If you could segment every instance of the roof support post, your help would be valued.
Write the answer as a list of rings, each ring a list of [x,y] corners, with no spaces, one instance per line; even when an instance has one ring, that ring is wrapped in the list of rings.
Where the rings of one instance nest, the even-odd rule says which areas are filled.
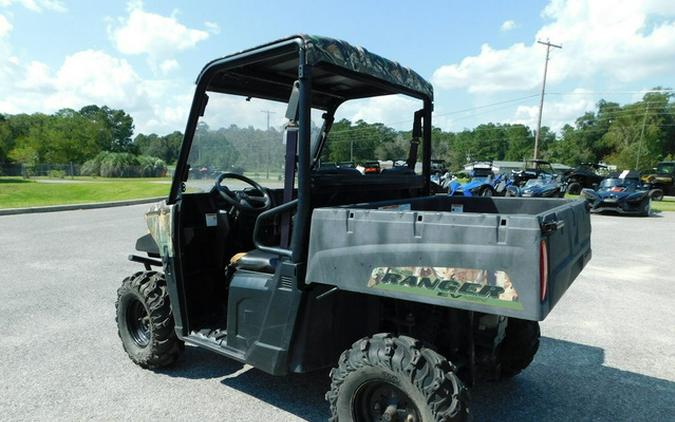
[[[431,117],[433,109],[433,102],[429,99],[424,99],[423,126],[423,131],[422,135],[423,141],[422,143],[423,147],[423,172],[425,183],[424,190],[426,195],[430,195],[431,185],[430,177],[431,175],[431,160],[432,154],[431,147],[432,126],[431,121]]]
[[[306,64],[304,49],[300,49],[300,56],[298,72],[299,90],[298,152],[297,168],[298,180],[298,206],[293,227],[291,243],[292,261],[296,263],[303,262],[306,257],[306,248],[311,215],[310,190],[310,154],[311,144],[310,140],[311,134],[311,66]]]

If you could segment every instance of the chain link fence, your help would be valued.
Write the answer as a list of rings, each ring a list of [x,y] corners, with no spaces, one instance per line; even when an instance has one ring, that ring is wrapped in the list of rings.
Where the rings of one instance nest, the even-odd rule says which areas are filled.
[[[82,165],[73,163],[63,164],[45,164],[28,165],[26,164],[0,164],[0,177],[19,177],[27,179],[37,177],[55,179],[63,179],[74,178],[80,176],[90,176],[90,174],[82,174]],[[124,171],[119,173],[116,177],[148,177],[147,173],[147,169],[140,166],[127,166]],[[157,175],[154,177],[163,176],[167,176],[172,177],[174,168],[169,166],[161,175]]]

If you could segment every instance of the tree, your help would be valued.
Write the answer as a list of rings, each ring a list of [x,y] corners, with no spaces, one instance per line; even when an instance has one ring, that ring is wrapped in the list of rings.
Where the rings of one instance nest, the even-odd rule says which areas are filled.
[[[13,149],[14,145],[14,139],[12,136],[12,132],[9,119],[4,115],[0,114],[0,164],[3,164],[7,162],[9,158],[8,157],[9,152]]]
[[[521,124],[508,124],[504,126],[507,146],[504,156],[504,160],[519,161],[531,157],[533,153],[534,141],[534,135],[530,128]]]
[[[96,105],[89,105],[84,107],[80,110],[80,114],[92,122],[104,123],[111,132],[111,137],[107,145],[101,145],[104,150],[116,152],[130,152],[134,153],[134,144],[131,139],[134,129],[133,118],[128,114],[122,110],[112,109],[107,106],[99,107]]]
[[[182,133],[178,131],[172,132],[172,133],[162,136],[153,133],[149,135],[139,134],[134,138],[134,145],[141,154],[160,158],[168,163],[175,163],[178,158],[183,137]]]
[[[612,151],[607,157],[609,161],[624,168],[634,168],[638,170],[646,170],[651,168],[668,153],[672,140],[667,138],[673,133],[666,130],[668,121],[672,121],[673,116],[669,111],[673,109],[669,103],[672,94],[661,92],[646,93],[641,102],[627,105],[615,113],[608,130],[601,139],[610,146]]]

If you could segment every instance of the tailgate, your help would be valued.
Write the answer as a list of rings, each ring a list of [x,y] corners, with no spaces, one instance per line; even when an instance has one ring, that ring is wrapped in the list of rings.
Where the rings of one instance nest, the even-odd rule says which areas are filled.
[[[464,209],[468,209],[466,201],[494,201],[493,212],[482,213],[438,211],[438,199],[434,198],[434,211],[424,211],[423,199],[415,199],[396,208],[389,203],[381,209],[359,206],[314,209],[312,220],[306,282],[328,284],[343,290],[534,320],[543,320],[573,281],[590,258],[590,219],[584,201],[549,200],[551,208],[537,214],[513,213],[514,206],[525,201],[548,201],[544,199],[512,199],[462,198]],[[504,201],[521,201],[508,203],[508,207],[500,207]],[[458,209],[451,202],[447,209]],[[509,213],[498,212],[507,208]],[[458,200],[447,197],[450,202]]]

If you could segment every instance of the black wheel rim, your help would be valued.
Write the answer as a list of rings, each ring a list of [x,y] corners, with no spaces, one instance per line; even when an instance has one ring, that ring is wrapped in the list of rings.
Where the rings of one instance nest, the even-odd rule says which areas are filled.
[[[126,315],[126,321],[130,336],[137,345],[142,348],[143,348],[149,345],[151,333],[150,326],[150,317],[145,307],[141,301],[137,299],[133,299],[128,303]]]
[[[354,422],[376,421],[397,422],[422,422],[419,410],[411,398],[399,388],[383,380],[374,380],[365,383],[359,387],[354,396],[353,406]]]

